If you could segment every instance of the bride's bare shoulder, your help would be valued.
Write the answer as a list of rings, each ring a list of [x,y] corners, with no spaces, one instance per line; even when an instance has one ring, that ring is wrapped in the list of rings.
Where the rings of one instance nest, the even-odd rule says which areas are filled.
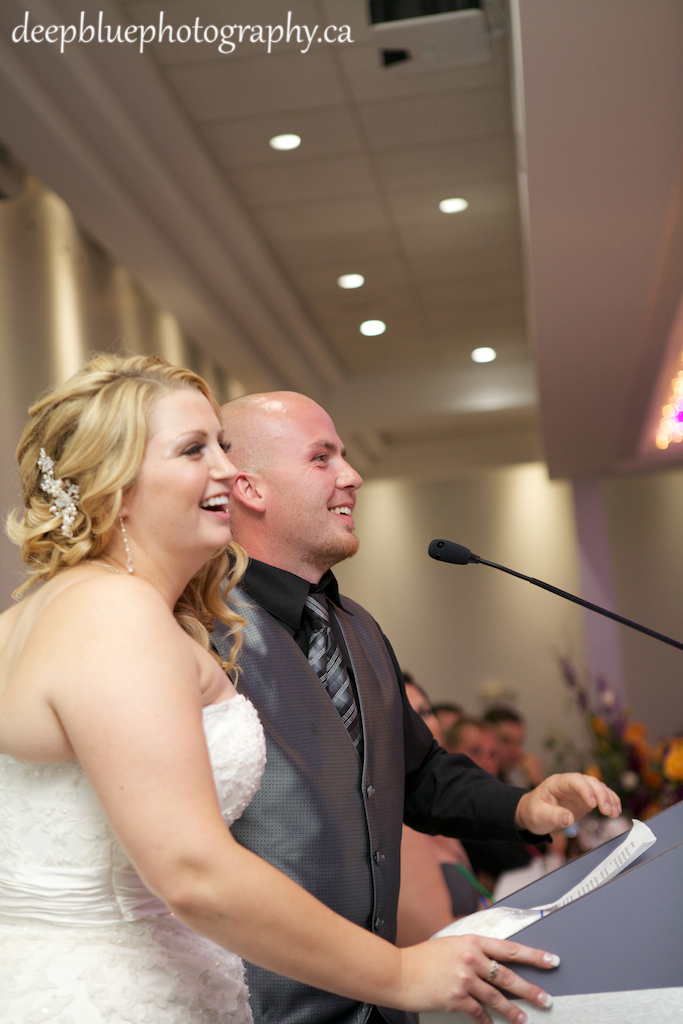
[[[142,617],[146,620],[150,617],[174,621],[172,611],[159,592],[152,584],[138,577],[86,569],[82,571],[74,570],[73,575],[64,573],[65,579],[54,591],[50,591],[53,581],[44,587],[44,607],[42,611],[45,616],[72,619],[77,618],[79,622],[98,621],[105,617],[112,625],[121,620],[128,625]]]
[[[149,583],[139,578],[103,572],[96,569],[76,567],[65,571],[5,613],[9,634],[13,631],[31,637],[31,645],[42,647],[49,644],[53,651],[77,640],[82,651],[92,642],[105,639],[115,644],[117,635],[125,633],[129,639],[145,630],[173,629],[175,621],[172,611],[159,592]],[[5,625],[0,618],[0,629]]]

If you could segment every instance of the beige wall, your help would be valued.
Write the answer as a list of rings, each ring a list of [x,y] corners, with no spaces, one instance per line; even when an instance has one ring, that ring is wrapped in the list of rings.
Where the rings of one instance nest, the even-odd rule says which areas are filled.
[[[342,590],[369,607],[392,642],[402,667],[413,672],[434,699],[454,699],[474,714],[483,711],[482,686],[494,684],[517,691],[519,708],[528,719],[532,744],[538,749],[549,727],[567,725],[570,732],[582,736],[578,719],[567,719],[567,698],[557,671],[557,653],[562,652],[583,663],[582,613],[571,604],[491,568],[479,565],[455,566],[435,562],[427,556],[428,541],[439,536],[462,543],[484,557],[576,593],[578,585],[571,490],[569,484],[549,481],[543,465],[535,464],[480,473],[467,479],[435,483],[371,482],[359,494],[357,530],[362,545],[357,557],[337,567]]]

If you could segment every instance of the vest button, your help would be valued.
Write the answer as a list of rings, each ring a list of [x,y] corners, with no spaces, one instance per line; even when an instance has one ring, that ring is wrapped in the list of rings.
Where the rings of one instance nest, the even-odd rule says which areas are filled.
[[[373,857],[376,863],[379,864],[383,863],[386,859],[384,854],[379,851],[375,851]]]
[[[378,916],[377,916],[374,921],[374,927],[376,931],[384,925],[384,920]]]
[[[372,797],[375,792],[375,788],[371,785],[367,785],[365,792],[368,799]]]

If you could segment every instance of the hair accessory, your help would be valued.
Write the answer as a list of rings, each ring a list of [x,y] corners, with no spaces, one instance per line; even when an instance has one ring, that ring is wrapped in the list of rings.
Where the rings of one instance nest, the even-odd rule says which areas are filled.
[[[126,553],[126,569],[130,574],[134,574],[134,566],[131,553],[128,542],[127,534],[122,516],[119,516],[119,520],[121,528],[124,545]]]
[[[78,511],[79,485],[60,478],[55,479],[53,472],[54,462],[41,447],[37,465],[41,471],[39,487],[43,492],[53,499],[53,503],[50,507],[50,513],[62,519],[62,534],[69,539],[73,536],[73,525]]]

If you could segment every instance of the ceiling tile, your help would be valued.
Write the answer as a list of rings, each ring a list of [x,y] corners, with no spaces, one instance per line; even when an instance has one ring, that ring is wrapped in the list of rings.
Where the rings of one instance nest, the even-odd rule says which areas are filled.
[[[522,262],[518,238],[515,233],[513,240],[505,242],[501,237],[496,245],[488,246],[461,247],[442,252],[424,253],[411,261],[411,270],[416,281],[434,282],[446,279],[458,280],[465,284],[469,281],[476,281],[480,276],[499,275],[515,275],[522,276]]]
[[[352,93],[357,100],[387,100],[403,96],[412,96],[458,90],[464,91],[498,85],[508,88],[509,75],[505,41],[494,41],[494,58],[489,63],[407,74],[396,68],[382,66],[380,56],[380,46],[376,44],[337,47],[336,52],[347,76]]]
[[[272,236],[272,245],[285,266],[293,269],[295,273],[307,272],[312,268],[329,267],[335,278],[342,273],[353,272],[358,268],[362,268],[362,261],[389,258],[396,254],[396,239],[384,226],[370,231],[359,228],[352,234],[348,234],[329,231],[318,237],[277,238]]]
[[[339,106],[312,110],[295,110],[268,116],[243,118],[213,122],[201,126],[201,133],[209,149],[221,165],[231,167],[260,163],[278,165],[297,162],[303,158],[316,158],[338,154],[360,152],[362,145],[354,118],[347,107]],[[279,152],[269,147],[269,140],[276,134],[297,133],[302,139],[302,146],[295,151]]]
[[[389,444],[446,439],[484,434],[539,425],[539,414],[537,409],[522,408],[479,412],[461,413],[456,416],[442,414],[425,420],[411,419],[381,430],[384,440]]]
[[[456,186],[446,182],[443,186],[389,193],[387,198],[397,224],[404,225],[420,224],[434,226],[435,232],[446,232],[451,235],[457,235],[476,227],[480,220],[495,218],[518,218],[518,202],[516,192],[511,182],[502,180],[472,184],[462,190],[462,197],[468,201],[469,207],[460,213],[446,214],[439,209],[439,201],[459,195]]]
[[[523,301],[524,293],[524,284],[521,275],[507,276],[489,274],[489,275],[467,280],[454,275],[453,280],[422,284],[419,288],[419,294],[427,309],[452,309],[472,303],[488,303],[511,299],[517,302]]]
[[[444,256],[460,251],[478,250],[490,252],[498,245],[507,246],[516,245],[519,250],[520,240],[520,230],[518,216],[510,214],[495,217],[463,219],[455,224],[451,223],[458,214],[448,218],[444,215],[444,222],[434,221],[421,223],[417,222],[400,225],[398,229],[404,250],[411,260],[443,253]]]
[[[312,51],[304,57],[297,53],[285,53],[231,63],[215,62],[167,68],[166,73],[177,94],[193,118],[200,121],[337,105],[343,101],[341,86],[333,63],[328,53],[321,51]]]
[[[338,329],[346,332],[351,331],[354,336],[359,332],[360,323],[367,319],[382,319],[387,325],[388,334],[412,317],[423,318],[423,311],[417,297],[409,287],[404,287],[399,294],[379,290],[362,295],[363,288],[354,293],[342,296],[337,300],[318,295],[312,296],[312,304],[317,305],[321,310],[329,309],[331,313],[329,319]]]
[[[345,258],[338,261],[334,269],[329,265],[309,269],[301,280],[300,287],[307,296],[315,297],[327,303],[331,309],[352,305],[370,295],[374,297],[381,293],[393,290],[404,290],[410,286],[409,274],[405,262],[398,258],[379,260],[372,260],[362,253],[356,254],[352,262]],[[365,283],[360,289],[344,290],[337,285],[337,278],[343,273],[361,273],[365,278]]]
[[[334,197],[374,194],[375,184],[368,161],[363,156],[339,156],[332,159],[293,163],[284,161],[279,165],[265,165],[231,169],[230,176],[239,194],[248,204],[260,206],[271,204],[305,201],[309,202]]]
[[[400,148],[412,145],[443,142],[447,140],[473,138],[509,132],[511,124],[509,91],[504,85],[464,93],[450,92],[424,96],[413,96],[382,102],[363,103],[358,107],[373,149]]]
[[[385,334],[374,338],[365,338],[356,330],[343,331],[338,325],[334,326],[330,339],[338,358],[342,361],[349,373],[360,373],[403,369],[429,365],[426,353],[430,346],[429,327],[424,325],[421,318],[405,318],[401,323],[392,323]]]
[[[380,152],[375,155],[376,164],[388,188],[393,190],[444,182],[469,184],[476,182],[508,178],[515,173],[514,139],[512,133],[438,145],[420,146]]]
[[[312,238],[337,234],[352,235],[361,230],[387,228],[386,217],[382,208],[376,200],[364,198],[295,204],[255,209],[254,215],[261,225],[265,235],[272,238]]]
[[[518,326],[513,328],[511,324],[503,331],[490,329],[480,325],[479,329],[460,330],[456,334],[451,331],[433,332],[434,341],[432,348],[435,354],[434,365],[451,369],[468,368],[472,366],[471,353],[474,348],[485,345],[495,347],[498,357],[493,365],[498,366],[506,362],[519,361],[520,358],[527,359],[532,355],[526,332]]]
[[[434,332],[468,336],[473,333],[488,333],[491,337],[498,335],[505,338],[508,334],[517,335],[525,330],[525,309],[522,300],[485,303],[472,303],[448,310],[442,309],[427,309],[427,321]]]

